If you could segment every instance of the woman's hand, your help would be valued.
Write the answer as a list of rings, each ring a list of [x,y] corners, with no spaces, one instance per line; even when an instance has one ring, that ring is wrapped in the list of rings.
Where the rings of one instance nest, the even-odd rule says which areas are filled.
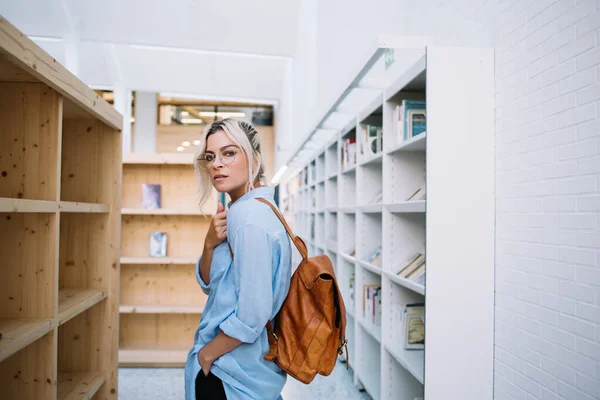
[[[204,349],[201,349],[197,356],[198,358],[199,364],[205,376],[208,376],[210,372],[210,369],[214,361],[209,357],[207,356],[206,351],[206,347],[202,348]]]
[[[212,250],[215,248],[227,238],[227,223],[226,218],[227,214],[227,210],[224,210],[223,204],[219,201],[218,206],[217,213],[212,217],[209,229],[206,236],[204,244],[205,249]]]

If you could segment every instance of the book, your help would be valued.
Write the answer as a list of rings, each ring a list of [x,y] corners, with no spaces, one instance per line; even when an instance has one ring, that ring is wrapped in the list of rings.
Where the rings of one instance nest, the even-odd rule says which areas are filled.
[[[407,304],[405,309],[404,326],[404,335],[405,339],[404,344],[404,348],[409,350],[424,349],[425,339],[425,333],[424,326],[425,322],[424,315],[424,306],[421,302],[420,304]]]
[[[364,260],[365,261],[371,264],[379,266],[381,265],[381,256],[382,248],[381,246],[377,246],[377,247],[371,250],[366,256]]]
[[[381,202],[383,198],[383,193],[382,189],[380,190],[379,190],[369,202],[369,204],[377,204]]]
[[[425,200],[426,198],[426,188],[425,186],[421,186],[412,194],[406,199],[406,201],[410,201]]]
[[[401,103],[395,107],[392,122],[392,128],[398,144],[426,131],[426,102],[423,100],[410,100],[404,99]],[[414,136],[409,136],[410,134]]]
[[[378,284],[367,284],[363,286],[363,316],[366,321],[375,325],[381,325],[381,286]]]
[[[161,207],[161,184],[142,184],[142,208],[147,209],[157,209]]]
[[[396,272],[399,277],[405,278],[412,272],[419,267],[419,266],[425,259],[423,253],[416,253],[407,260],[401,264],[400,269]]]
[[[426,131],[426,110],[422,109],[408,111],[407,122],[408,131],[407,138],[409,139],[419,135]]]
[[[167,243],[167,233],[163,232],[150,232],[149,257],[166,257]]]

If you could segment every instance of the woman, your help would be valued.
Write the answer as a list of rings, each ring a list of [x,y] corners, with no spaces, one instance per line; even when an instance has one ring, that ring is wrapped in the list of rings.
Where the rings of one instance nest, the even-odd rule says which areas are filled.
[[[263,186],[264,172],[258,133],[248,122],[226,119],[211,123],[203,134],[194,166],[199,188],[199,203],[203,204],[210,196],[213,187],[219,192],[227,192],[232,200],[226,212],[220,202],[217,214],[213,217],[205,240],[203,253],[197,264],[196,271],[197,280],[208,298],[199,326],[195,334],[194,345],[188,355],[185,374],[186,384],[186,400],[251,399],[270,400],[281,399],[281,392],[286,380],[286,374],[274,363],[262,359],[269,349],[265,326],[269,320],[273,320],[288,293],[291,275],[291,243],[282,224],[270,208],[255,198],[263,198],[274,204],[274,188]]]

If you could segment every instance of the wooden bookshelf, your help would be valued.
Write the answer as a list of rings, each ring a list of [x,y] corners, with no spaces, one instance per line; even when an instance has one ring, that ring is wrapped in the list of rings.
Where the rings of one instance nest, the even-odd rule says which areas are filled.
[[[491,397],[490,373],[493,368],[493,91],[492,53],[481,49],[435,47],[427,50],[381,92],[372,92],[373,100],[363,91],[364,109],[338,131],[335,144],[326,143],[319,149],[299,147],[295,155],[313,151],[312,158],[296,160],[294,154],[289,161],[298,172],[284,180],[280,188],[283,204],[288,205],[286,217],[309,246],[309,254],[322,253],[323,238],[336,241],[337,249],[327,246],[346,305],[348,319],[347,334],[354,383],[376,400],[413,400],[427,392],[431,396],[464,398]],[[405,100],[426,100],[428,131],[407,139],[394,132],[396,109]],[[425,326],[426,350],[404,349],[405,334],[401,321],[405,305],[424,302],[427,310]],[[417,252],[427,255],[426,285],[397,275],[398,269]],[[363,289],[367,284],[381,287],[381,323],[378,327],[365,315]],[[383,147],[375,154],[363,143],[367,123],[383,127]],[[481,357],[465,359],[463,355],[474,350],[472,343],[447,347],[449,331],[454,339],[463,336],[477,337]],[[345,139],[356,139],[356,163],[342,163]],[[479,115],[478,122],[468,126],[462,124],[460,116],[465,106]],[[368,255],[379,246],[381,250],[381,268],[367,261]],[[321,179],[327,177],[325,191],[326,219],[322,218]],[[427,199],[407,201],[420,187],[426,187]],[[327,118],[354,88],[351,84],[322,120]],[[456,298],[461,298],[461,313],[455,313]],[[458,81],[448,67],[460,72],[462,80]],[[469,321],[477,318],[476,336]],[[476,396],[472,376],[479,376]],[[382,194],[382,200],[373,200],[378,193]],[[366,63],[367,70],[377,63]]]
[[[123,197],[121,246],[122,250],[121,265],[120,345],[119,366],[183,366],[185,362],[184,350],[186,355],[193,344],[193,337],[207,298],[196,281],[195,268],[203,247],[203,241],[210,223],[210,217],[216,210],[217,194],[199,210],[195,203],[196,184],[191,163],[193,156],[189,154],[129,154],[124,157],[123,170]],[[157,209],[142,209],[142,185],[147,183],[161,185],[161,207]],[[149,257],[150,233],[155,231],[167,232],[167,255],[163,257]]]
[[[5,266],[0,283],[0,385],[3,399],[70,399],[74,398],[117,399],[119,248],[120,225],[122,118],[118,112],[26,36],[0,16],[0,174],[0,254]]]

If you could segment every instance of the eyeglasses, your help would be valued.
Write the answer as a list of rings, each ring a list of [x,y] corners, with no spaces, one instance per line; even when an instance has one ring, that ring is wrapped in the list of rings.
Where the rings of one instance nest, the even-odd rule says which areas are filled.
[[[229,165],[233,163],[235,159],[237,152],[237,148],[233,146],[228,146],[230,147],[225,147],[220,149],[218,153],[221,163],[225,165]],[[205,153],[198,158],[198,160],[202,166],[207,167],[213,164],[216,159],[216,155],[211,152]]]

